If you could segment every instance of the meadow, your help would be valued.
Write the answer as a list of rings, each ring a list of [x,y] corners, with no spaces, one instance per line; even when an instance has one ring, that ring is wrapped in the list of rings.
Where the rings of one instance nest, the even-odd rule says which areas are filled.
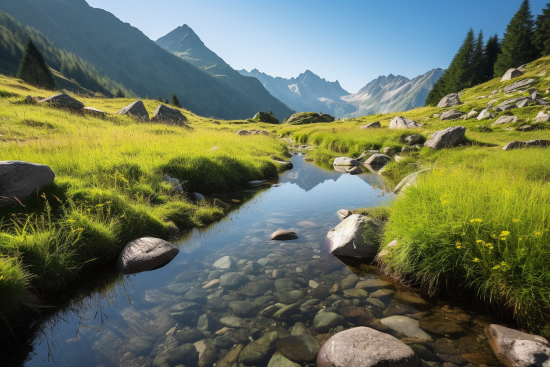
[[[226,203],[213,200],[195,201],[193,191],[205,195],[246,185],[249,180],[276,178],[281,168],[273,159],[285,160],[288,154],[286,144],[272,136],[237,136],[235,131],[249,127],[245,121],[215,121],[181,109],[188,120],[188,127],[139,122],[130,117],[115,114],[118,110],[134,101],[130,99],[105,99],[74,96],[88,106],[97,108],[109,114],[104,118],[58,110],[41,104],[24,104],[26,95],[47,97],[56,93],[37,89],[16,79],[0,76],[0,139],[2,160],[18,160],[49,165],[56,174],[55,180],[42,195],[30,198],[20,205],[0,207],[0,312],[7,313],[25,299],[30,291],[42,295],[52,295],[71,284],[86,272],[114,259],[127,242],[142,236],[172,237],[189,228],[204,226],[222,217],[227,210]],[[184,192],[180,194],[162,180],[166,173],[182,181]],[[153,100],[143,100],[148,111],[151,115],[160,102]],[[255,123],[252,127],[273,130],[273,125]]]

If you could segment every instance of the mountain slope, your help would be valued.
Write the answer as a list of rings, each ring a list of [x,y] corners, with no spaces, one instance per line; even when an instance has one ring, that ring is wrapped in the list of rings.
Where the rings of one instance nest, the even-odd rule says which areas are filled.
[[[0,10],[7,12],[22,23],[34,27],[55,42],[58,47],[74,53],[91,63],[110,78],[130,88],[141,96],[168,97],[174,92],[178,94],[182,106],[200,115],[229,119],[246,118],[252,117],[255,113],[267,107],[239,90],[221,81],[204,71],[168,52],[157,45],[137,29],[121,21],[109,12],[91,7],[83,0],[0,0]],[[276,106],[271,110],[280,117],[287,117],[290,113],[286,107]]]
[[[407,111],[418,107],[423,106],[429,92],[435,83],[442,75],[444,70],[439,68],[430,71],[411,80],[403,76],[395,76],[391,74],[387,76],[381,76],[369,83],[356,93],[342,98],[342,100],[356,107],[356,112],[352,113],[349,117],[357,117],[367,115],[382,113],[389,113],[399,111]]]
[[[245,77],[235,70],[216,54],[208,48],[205,45],[195,32],[188,25],[183,25],[157,40],[157,44],[181,58],[189,62],[214,76],[219,80],[237,89],[252,99],[258,102],[261,107],[258,111],[273,111],[278,118],[281,120],[295,112],[268,92],[256,78]]]

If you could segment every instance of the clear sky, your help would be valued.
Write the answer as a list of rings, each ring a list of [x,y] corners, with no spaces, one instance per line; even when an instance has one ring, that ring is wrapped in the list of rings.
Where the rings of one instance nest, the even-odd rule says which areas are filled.
[[[379,75],[398,74],[411,78],[438,67],[446,68],[462,42],[470,26],[476,33],[482,28],[486,36],[497,33],[502,36],[508,23],[520,6],[521,0],[464,0],[460,1],[440,0],[340,0],[336,1],[318,0],[155,0],[86,0],[91,6],[107,10],[123,21],[135,26],[154,41],[182,24],[187,24],[196,32],[206,45],[235,69],[257,69],[270,75],[289,78],[298,75],[307,69],[330,81],[338,80],[345,89],[353,93]],[[539,14],[548,0],[531,0],[533,14]]]

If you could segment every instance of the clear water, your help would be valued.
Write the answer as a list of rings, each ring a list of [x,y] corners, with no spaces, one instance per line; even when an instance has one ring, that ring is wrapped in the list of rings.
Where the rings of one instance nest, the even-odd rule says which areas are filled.
[[[380,175],[368,173],[354,176],[320,168],[304,161],[303,156],[295,156],[292,160],[295,168],[281,175],[280,185],[265,189],[251,189],[224,197],[225,201],[240,201],[248,195],[248,201],[221,221],[204,230],[192,230],[179,243],[181,252],[170,264],[158,270],[117,278],[110,287],[78,301],[49,319],[33,342],[33,352],[29,354],[25,366],[176,366],[184,362],[158,358],[181,345],[205,339],[215,346],[215,360],[219,363],[235,344],[246,344],[271,331],[277,331],[280,337],[288,336],[297,322],[323,343],[331,334],[359,323],[349,318],[327,330],[316,330],[312,322],[319,310],[338,313],[344,308],[352,306],[367,310],[373,315],[372,326],[397,337],[413,347],[426,363],[434,367],[449,362],[459,365],[498,365],[483,335],[483,328],[488,322],[449,305],[426,303],[421,297],[406,290],[390,287],[395,293],[369,288],[367,293],[354,294],[341,288],[353,288],[360,279],[379,279],[377,274],[345,266],[327,252],[324,239],[328,231],[339,223],[336,210],[376,206],[392,199],[393,195]],[[242,285],[220,287],[218,283],[202,291],[209,281],[219,279],[222,274],[213,267],[214,262],[227,254],[236,262],[236,272],[243,274]],[[281,320],[263,312],[269,305],[310,302],[298,312]],[[277,229],[293,230],[299,234],[299,240],[281,242],[269,240],[269,235]],[[243,325],[223,335],[215,335],[224,325],[221,319],[238,314]],[[186,294],[190,289],[199,290],[195,305],[189,306]],[[197,329],[198,317],[208,314],[208,328]],[[270,349],[264,361],[255,365],[266,365],[275,350]],[[289,281],[275,283],[274,275]],[[406,331],[403,325],[411,323],[414,329]],[[294,291],[282,290],[287,282]],[[379,321],[392,324],[393,330]],[[240,304],[233,301],[249,301]]]

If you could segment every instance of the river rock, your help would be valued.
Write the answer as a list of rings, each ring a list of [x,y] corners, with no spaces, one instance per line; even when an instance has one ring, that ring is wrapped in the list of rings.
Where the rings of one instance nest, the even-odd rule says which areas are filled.
[[[394,299],[404,304],[416,307],[425,307],[429,306],[429,303],[420,296],[412,292],[403,291],[395,292]]]
[[[351,211],[344,209],[340,209],[337,213],[338,216],[340,220],[342,220],[350,216],[352,213]]]
[[[507,93],[511,93],[519,90],[524,89],[533,84],[537,82],[535,81],[537,80],[529,78],[531,79],[526,79],[518,81],[504,88],[504,92]]]
[[[391,161],[391,157],[388,156],[384,154],[374,154],[367,159],[364,164],[366,165],[375,166],[382,166],[386,164],[390,161]]]
[[[280,320],[285,320],[291,317],[292,315],[301,313],[300,312],[300,304],[298,303],[294,303],[283,307],[275,312],[272,316],[274,318]]]
[[[525,73],[515,68],[512,68],[507,70],[501,79],[501,82],[507,81],[517,77],[523,76],[522,75]]]
[[[259,279],[248,283],[241,289],[240,293],[250,297],[254,297],[259,296],[264,294],[268,291],[273,288],[274,284],[273,280],[265,279]]]
[[[240,317],[251,318],[257,314],[259,306],[254,303],[247,301],[232,301],[227,304],[234,314]]]
[[[329,339],[323,346],[318,354],[316,365],[318,367],[377,367],[381,366],[388,367],[419,367],[421,363],[419,358],[411,348],[391,335],[383,333],[367,327],[356,327],[336,334]]]
[[[518,118],[517,116],[500,116],[496,121],[491,124],[494,125],[499,125],[501,124],[513,122],[517,122]]]
[[[167,106],[162,104],[157,107],[150,121],[159,122],[185,126],[187,119],[180,110],[173,108]]]
[[[419,124],[415,121],[406,118],[402,116],[395,116],[391,121],[389,127],[391,129],[403,129],[418,128],[422,126],[423,125]]]
[[[281,354],[274,354],[269,363],[267,367],[300,367],[300,365],[296,363],[293,362]]]
[[[370,292],[375,291],[379,289],[392,289],[393,287],[393,283],[379,279],[365,279],[367,280],[360,281],[354,286],[357,288],[363,289]]]
[[[255,122],[258,122],[274,124],[280,124],[280,122],[273,114],[265,112],[259,112],[251,119]]]
[[[486,119],[491,117],[491,112],[487,109],[483,109],[480,113],[477,118],[477,120],[481,120]]]
[[[280,278],[282,279],[277,279],[275,282],[275,288],[279,291],[287,291],[292,290],[299,289],[299,286],[293,280],[286,278]]]
[[[389,302],[395,293],[396,292],[390,289],[380,289],[376,291],[369,294],[370,298],[377,298],[385,302]]]
[[[52,107],[71,110],[75,111],[79,111],[83,109],[85,105],[81,102],[77,100],[69,95],[65,93],[61,93],[47,98],[39,101],[39,103],[47,103]]]
[[[429,341],[433,339],[419,327],[419,321],[413,319],[405,316],[390,316],[380,320],[381,323],[387,326],[394,331],[405,336],[409,338],[416,338],[420,340]]]
[[[130,242],[126,245],[118,257],[117,266],[118,271],[122,274],[132,274],[144,271],[156,269],[165,265],[169,262],[179,253],[178,249],[168,242],[161,239],[150,237],[143,237]]]
[[[457,93],[452,93],[442,98],[438,104],[437,107],[442,108],[454,107],[462,104]]]
[[[194,302],[201,303],[205,302],[209,293],[199,288],[193,288],[184,295],[184,299],[190,301]]]
[[[547,339],[537,335],[529,334],[495,324],[491,324],[485,328],[485,334],[494,353],[499,360],[508,367],[522,367],[541,366],[546,367],[550,360],[550,345]]]
[[[232,367],[233,365],[237,360],[240,354],[244,347],[244,345],[240,344],[238,344],[225,355],[226,356],[222,358],[222,360],[216,363],[216,367]]]
[[[219,320],[222,325],[233,328],[238,328],[242,327],[243,323],[243,319],[240,318],[235,316],[225,316],[227,317],[223,317]]]
[[[55,174],[49,166],[21,161],[0,161],[0,204],[13,205],[18,203],[16,199],[22,201],[34,194],[39,194],[43,189],[54,181]]]
[[[241,352],[239,356],[239,361],[243,364],[251,366],[256,366],[267,361],[275,350],[275,344],[279,337],[278,332],[274,331],[266,334],[259,339],[248,344]]]
[[[515,149],[519,149],[537,147],[545,147],[550,146],[550,141],[548,140],[530,140],[528,141],[516,141],[509,143],[505,146],[503,148],[504,151]]]
[[[224,256],[216,261],[213,265],[216,269],[232,271],[236,270],[236,264],[234,260],[229,256]]]
[[[272,233],[271,236],[271,240],[279,240],[283,241],[290,240],[299,239],[298,235],[294,232],[285,230],[279,230],[277,231]]]
[[[434,315],[432,316],[426,317],[420,320],[419,324],[420,328],[436,334],[443,335],[450,335],[462,333],[463,330],[461,325],[457,322],[452,320],[446,319],[438,315]]]
[[[343,291],[344,297],[348,298],[359,299],[366,299],[368,296],[368,292],[362,289],[354,288],[350,288],[352,289],[347,289]]]
[[[333,164],[335,166],[357,166],[361,163],[360,162],[354,159],[347,157],[336,157]]]
[[[155,357],[153,362],[153,366],[160,367],[167,365],[171,366],[175,366],[180,364],[184,364],[189,366],[198,364],[198,352],[193,344],[185,344],[173,349],[167,349],[160,353]]]
[[[424,147],[425,146],[435,149],[450,148],[462,144],[466,142],[465,134],[466,128],[462,126],[453,126],[437,132],[432,135],[429,140],[424,143]]]
[[[178,295],[182,295],[186,293],[193,288],[194,284],[194,282],[179,282],[177,283],[173,283],[166,286],[165,289],[166,292]]]
[[[359,278],[358,276],[354,274],[350,274],[340,282],[341,286],[341,290],[346,290],[352,288],[354,288],[357,283],[359,282]]]
[[[378,239],[378,233],[383,224],[380,221],[357,214],[353,214],[344,220],[327,234],[330,244],[330,250],[333,255],[362,258],[372,260],[376,255],[379,246]]]
[[[321,345],[316,338],[309,334],[303,334],[296,336],[290,336],[279,339],[276,343],[277,348],[280,353],[289,359],[295,362],[314,362],[321,347]]]
[[[148,122],[150,121],[149,115],[142,101],[136,101],[118,111],[117,114],[124,115],[129,115],[143,121]]]
[[[374,322],[375,318],[373,314],[367,309],[363,307],[351,306],[347,306],[349,307],[344,307],[339,310],[339,313],[348,321],[356,325],[361,326],[371,326],[372,322]]]
[[[218,359],[218,355],[217,350],[214,346],[209,343],[204,343],[204,348],[203,348],[199,351],[197,347],[197,343],[195,343],[195,345],[199,353],[199,356],[198,367],[211,367],[216,363]]]
[[[375,121],[375,122],[370,123],[366,125],[363,125],[359,128],[362,129],[380,128],[381,128],[381,123],[379,121]]]
[[[176,340],[181,344],[192,343],[194,343],[204,338],[204,334],[199,330],[195,329],[189,329],[185,330],[179,330],[174,334],[173,335]]]
[[[305,295],[303,291],[299,290],[292,290],[288,291],[284,291],[276,292],[275,295],[281,303],[285,304],[289,304],[297,302],[304,299]]]
[[[225,288],[234,289],[239,287],[248,282],[248,277],[245,275],[240,273],[234,272],[224,273],[220,278],[220,286],[224,287]]]
[[[440,116],[441,121],[448,120],[455,120],[461,118],[465,115],[463,112],[456,110],[450,110],[443,113],[442,112],[441,118]]]
[[[336,313],[323,310],[320,310],[314,318],[313,323],[313,328],[317,331],[321,333],[327,332],[331,329],[344,324],[344,318],[340,315]]]
[[[422,136],[419,134],[415,134],[408,136],[403,140],[407,143],[411,145],[414,145],[420,143],[422,140]]]

